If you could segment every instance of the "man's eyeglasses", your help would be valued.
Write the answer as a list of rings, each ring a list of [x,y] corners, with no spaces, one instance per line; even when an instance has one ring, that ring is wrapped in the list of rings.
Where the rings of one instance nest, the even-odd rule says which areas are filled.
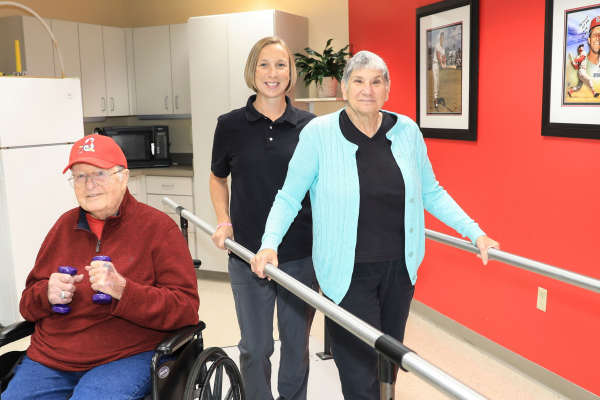
[[[84,187],[89,179],[96,185],[106,185],[108,181],[110,176],[114,175],[123,171],[125,169],[118,169],[118,170],[111,172],[107,170],[101,170],[94,172],[90,174],[76,174],[71,176],[68,180],[73,187]]]

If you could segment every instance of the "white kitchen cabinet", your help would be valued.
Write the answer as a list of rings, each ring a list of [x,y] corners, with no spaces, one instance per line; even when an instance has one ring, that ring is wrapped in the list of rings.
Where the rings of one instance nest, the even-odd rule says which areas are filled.
[[[173,110],[174,114],[191,114],[190,98],[189,63],[187,36],[187,24],[170,25],[170,41],[171,57],[172,75],[173,97]]]
[[[106,84],[104,66],[104,52],[102,40],[102,27],[98,25],[87,24],[79,23],[79,34],[81,65],[81,77],[83,108],[84,117],[105,116],[107,111]]]
[[[129,115],[129,95],[127,83],[127,75],[125,34],[122,28],[79,23],[79,35],[81,62],[81,74],[83,97],[84,117]]]
[[[187,24],[157,26],[133,28],[135,81],[136,89],[136,114],[141,115],[190,114],[189,63],[187,39]]]
[[[145,183],[145,175],[130,177],[128,183],[128,188],[130,192],[133,196],[137,200],[143,203],[147,202],[146,188]]]
[[[126,42],[125,32],[123,28],[116,27],[102,26],[102,33],[104,56],[104,63],[106,82],[107,112],[107,116],[118,116],[129,115],[129,97],[127,67]]]
[[[54,52],[51,38],[39,20],[33,17],[25,16],[11,16],[9,17],[0,18],[0,71],[8,73],[16,72],[14,41],[19,40],[20,44],[22,69],[28,76],[41,77],[51,77],[55,76],[54,62]],[[47,24],[51,26],[51,21],[45,19]]]
[[[129,100],[129,115],[136,115],[136,97],[135,78],[134,57],[133,34],[133,28],[126,28],[124,29],[126,41],[126,53],[127,75],[128,88]]]
[[[172,98],[172,92],[170,52],[170,40],[169,25],[134,28],[133,32],[134,42],[134,54],[136,97],[136,111],[138,115],[169,114],[173,113]]]
[[[79,43],[79,38],[78,23],[69,21],[57,20],[51,20],[51,28],[56,39],[59,45],[60,52],[62,56],[64,68],[64,73],[65,77],[81,77],[81,69]],[[61,70],[59,59],[57,51],[54,51],[54,69],[57,76],[60,76]]]
[[[308,45],[308,22],[307,18],[272,10],[197,17],[188,19],[188,37],[190,68],[190,77],[194,163],[194,187],[195,215],[213,225],[217,223],[207,187],[206,178],[210,173],[210,165],[213,136],[218,116],[246,104],[247,98],[252,92],[247,86],[244,79],[244,66],[252,45],[262,37],[275,35],[281,37],[288,45],[292,53],[299,52]],[[202,255],[203,269],[227,272],[227,254],[216,248],[208,236],[203,234],[197,234],[196,251]],[[306,97],[306,92],[300,80],[296,87],[298,97]]]

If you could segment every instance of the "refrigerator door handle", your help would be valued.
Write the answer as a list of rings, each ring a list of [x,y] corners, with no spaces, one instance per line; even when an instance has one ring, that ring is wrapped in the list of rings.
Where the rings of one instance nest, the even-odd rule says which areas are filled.
[[[105,97],[101,97],[101,111],[106,111],[106,99]]]

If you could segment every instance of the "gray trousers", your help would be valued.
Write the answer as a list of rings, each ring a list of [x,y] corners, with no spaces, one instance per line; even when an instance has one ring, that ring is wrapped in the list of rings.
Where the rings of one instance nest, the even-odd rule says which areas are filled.
[[[270,357],[274,351],[273,330],[274,307],[276,300],[281,353],[278,381],[279,400],[305,400],[307,396],[307,386],[309,367],[308,339],[315,310],[291,293],[274,282],[266,279],[259,279],[251,270],[248,264],[235,257],[231,256],[228,263],[231,284],[235,302],[237,318],[241,333],[241,339],[238,346],[240,351],[240,367],[246,394],[247,400],[266,400],[273,399],[271,388],[271,366]],[[280,269],[309,287],[318,290],[311,256],[303,259],[286,262],[279,265]]]

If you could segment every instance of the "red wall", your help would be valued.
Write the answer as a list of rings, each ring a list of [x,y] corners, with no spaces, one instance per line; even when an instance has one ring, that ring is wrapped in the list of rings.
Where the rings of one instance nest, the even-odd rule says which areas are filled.
[[[429,155],[439,181],[488,234],[500,242],[503,250],[600,279],[598,234],[600,187],[600,140],[591,140],[542,137],[540,132],[543,71],[543,55],[545,4],[544,0],[480,0],[480,31],[478,139],[476,143],[427,138]],[[471,254],[428,241],[425,260],[420,269],[416,295],[417,299],[475,331],[538,364],[595,393],[600,394],[599,363],[600,357],[600,295],[497,262],[492,262],[485,267]],[[391,79],[391,96],[385,108],[415,118],[416,79],[415,52],[416,8],[434,2],[430,0],[372,1],[349,0],[350,41],[354,52],[365,49],[379,53],[389,65]],[[548,289],[547,313],[536,310],[537,286]],[[458,235],[428,214],[426,223],[429,228]]]

